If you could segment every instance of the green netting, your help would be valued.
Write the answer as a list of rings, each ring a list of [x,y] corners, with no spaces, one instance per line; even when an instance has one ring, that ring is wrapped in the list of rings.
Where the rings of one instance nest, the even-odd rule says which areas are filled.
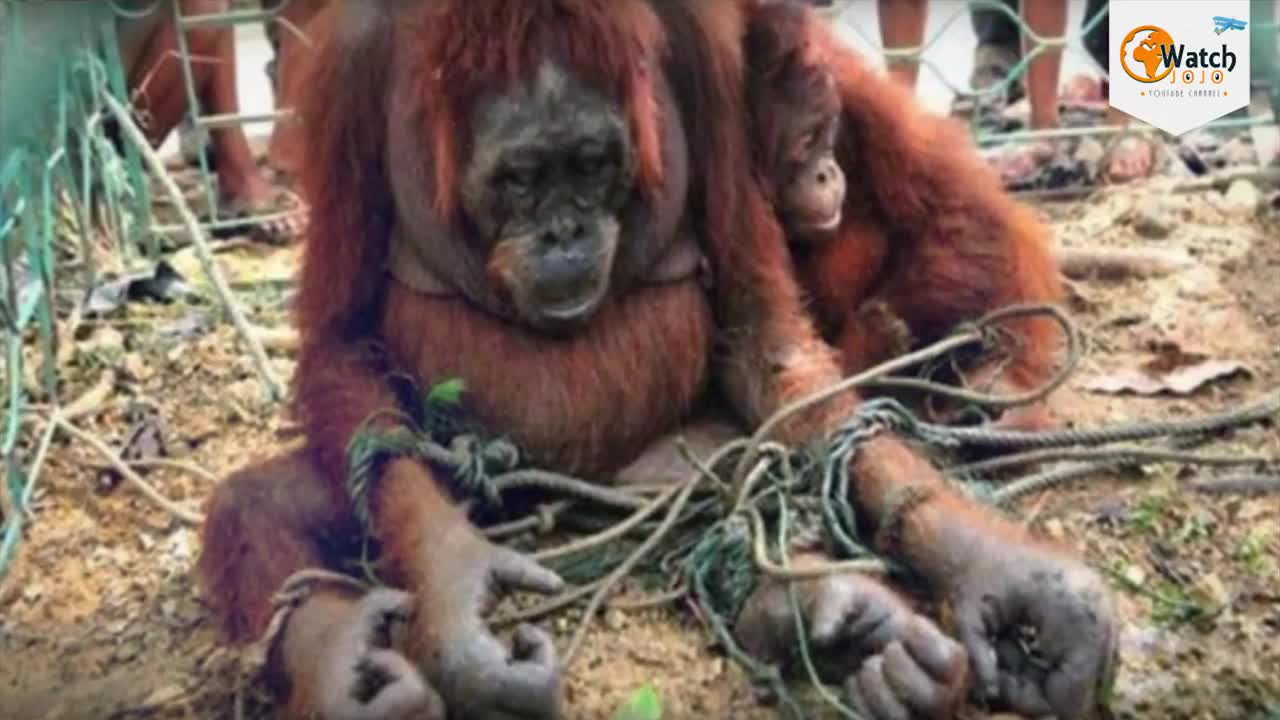
[[[48,436],[36,442],[21,430],[31,396],[57,399],[55,324],[68,294],[89,289],[93,279],[90,226],[101,226],[126,253],[145,232],[148,221],[145,187],[137,161],[121,157],[105,135],[100,100],[104,92],[123,97],[123,80],[116,51],[114,18],[107,3],[0,2],[0,192],[0,320],[5,326],[3,391],[4,427],[0,448],[5,466],[0,498],[0,574],[18,543]],[[59,273],[60,247],[79,259],[74,272]]]

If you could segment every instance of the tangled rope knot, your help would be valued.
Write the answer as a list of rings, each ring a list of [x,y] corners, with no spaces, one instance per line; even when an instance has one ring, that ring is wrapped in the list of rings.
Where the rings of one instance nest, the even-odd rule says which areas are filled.
[[[502,491],[496,481],[497,477],[511,472],[521,464],[522,456],[518,447],[505,438],[489,436],[456,415],[463,384],[456,379],[439,382],[420,397],[412,415],[397,411],[386,411],[367,418],[354,435],[347,449],[347,490],[355,516],[367,535],[372,531],[369,504],[370,487],[382,462],[395,457],[413,457],[444,471],[463,495],[480,499],[487,507],[500,508]],[[375,429],[374,424],[380,418],[391,418],[399,422],[390,428]]]
[[[944,468],[949,479],[980,502],[995,505],[1104,470],[1150,462],[1280,465],[1277,459],[1253,456],[1212,456],[1171,448],[1103,445],[1123,441],[1194,435],[1274,418],[1280,410],[1280,392],[1273,391],[1246,407],[1184,420],[1128,423],[1108,427],[1022,432],[935,424],[922,419],[896,399],[883,397],[866,400],[826,438],[806,448],[791,448],[769,440],[773,430],[788,417],[859,387],[906,389],[998,410],[1038,401],[1063,383],[1077,365],[1081,354],[1079,334],[1061,310],[1051,306],[1012,306],[960,327],[952,336],[841,381],[781,408],[748,438],[734,439],[701,458],[679,444],[692,471],[686,480],[644,488],[615,488],[520,464],[526,459],[515,445],[451,416],[456,397],[415,420],[399,414],[394,429],[360,431],[349,448],[349,491],[358,517],[369,531],[368,490],[380,460],[397,455],[417,457],[448,473],[458,490],[489,507],[501,507],[505,493],[536,487],[551,500],[484,532],[494,541],[512,542],[556,528],[556,518],[571,508],[575,521],[607,519],[592,532],[531,553],[573,584],[556,598],[491,619],[496,624],[533,621],[585,600],[587,606],[562,658],[568,668],[596,616],[624,579],[643,574],[657,580],[661,590],[631,607],[646,607],[689,598],[726,653],[759,684],[767,685],[787,717],[806,717],[776,668],[748,655],[737,643],[732,629],[748,599],[764,580],[789,582],[845,573],[883,573],[897,568],[882,555],[896,544],[902,518],[935,490],[907,484],[894,490],[874,521],[880,532],[872,539],[859,524],[852,462],[865,444],[883,432],[944,450],[978,447],[1033,450]],[[1005,341],[1001,320],[1041,313],[1059,322],[1066,339],[1066,356],[1060,368],[1041,387],[1015,394],[993,395],[913,377],[889,376],[957,350]],[[789,589],[803,663],[823,698],[845,717],[859,717],[827,693],[814,672],[793,590]],[[992,470],[1058,459],[1083,460],[1072,467],[1051,469],[1010,482],[991,475]],[[792,565],[789,558],[796,550],[822,546],[830,561]]]

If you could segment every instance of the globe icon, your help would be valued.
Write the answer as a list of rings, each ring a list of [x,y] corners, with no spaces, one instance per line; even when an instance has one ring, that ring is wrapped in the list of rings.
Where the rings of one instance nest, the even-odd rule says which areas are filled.
[[[1160,73],[1160,67],[1163,62],[1162,46],[1173,46],[1174,41],[1168,32],[1156,26],[1147,25],[1138,27],[1128,33],[1121,45],[1120,52],[1121,63],[1127,73],[1136,80],[1143,82],[1156,82],[1166,77],[1173,68],[1171,64]]]

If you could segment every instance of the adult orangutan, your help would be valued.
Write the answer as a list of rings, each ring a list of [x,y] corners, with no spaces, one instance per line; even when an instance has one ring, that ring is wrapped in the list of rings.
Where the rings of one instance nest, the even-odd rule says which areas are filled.
[[[749,426],[784,403],[836,380],[839,369],[803,313],[782,235],[751,176],[743,116],[742,8],[738,4],[660,0],[441,0],[431,3],[342,3],[320,45],[303,122],[310,139],[303,186],[314,214],[304,249],[298,304],[301,338],[295,407],[307,431],[305,450],[239,470],[210,499],[199,566],[211,607],[233,642],[259,637],[268,626],[272,593],[297,570],[334,567],[368,531],[377,545],[381,575],[398,590],[356,591],[344,586],[317,586],[288,616],[268,660],[292,714],[344,718],[560,716],[559,671],[552,641],[538,629],[521,627],[509,651],[481,620],[494,594],[515,589],[554,592],[562,581],[526,557],[486,542],[456,503],[448,474],[406,456],[386,460],[366,492],[370,527],[361,527],[346,481],[346,448],[359,427],[391,432],[406,421],[389,376],[404,373],[425,384],[456,377],[467,383],[467,410],[487,429],[511,438],[539,466],[598,477],[640,462],[689,419],[711,381],[721,384]],[[980,633],[1002,634],[1027,617],[1068,672],[1047,675],[1052,690],[1087,695],[1101,666],[1110,620],[1093,574],[947,493],[935,471],[891,437],[868,442],[856,463],[859,505],[874,520],[902,520],[893,545],[965,613],[990,606],[997,613],[965,618],[970,649],[988,648]],[[896,599],[849,576],[805,585],[801,594],[817,640],[850,656],[836,671],[856,675],[887,719],[893,707],[949,708],[965,663],[956,644]],[[835,403],[784,427],[780,439],[796,443],[819,438],[849,411],[851,401]],[[756,623],[764,646],[780,636],[770,608],[777,589],[764,587],[741,622]],[[905,512],[885,514],[905,480],[934,489]],[[708,294],[698,271],[705,253],[717,288]],[[406,637],[386,630],[400,617],[410,619]],[[1054,635],[1074,621],[1077,643]],[[723,342],[724,367],[711,363],[716,341]]]
[[[933,342],[962,322],[1014,303],[1056,303],[1062,299],[1058,268],[1047,242],[1048,231],[1031,210],[1006,195],[995,172],[979,157],[960,124],[924,111],[908,91],[871,69],[800,2],[762,3],[748,34],[750,110],[758,165],[796,254],[798,269],[826,337],[840,350],[847,374],[866,369],[901,353],[917,342]],[[1060,333],[1052,320],[1039,316],[1009,320],[1003,356],[977,370],[971,383],[1005,392],[1023,392],[1038,386],[1052,374]],[[1050,422],[1042,403],[1006,411],[999,425],[1032,429]]]

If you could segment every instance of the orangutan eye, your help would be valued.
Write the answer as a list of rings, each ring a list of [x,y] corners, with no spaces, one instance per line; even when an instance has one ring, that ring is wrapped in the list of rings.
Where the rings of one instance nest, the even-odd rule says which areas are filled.
[[[605,158],[603,154],[597,153],[585,153],[577,156],[574,165],[577,172],[584,176],[593,176],[599,173],[605,165]]]
[[[527,166],[508,166],[498,174],[497,181],[500,186],[509,191],[521,194],[531,191],[538,180],[538,166],[529,165]]]

